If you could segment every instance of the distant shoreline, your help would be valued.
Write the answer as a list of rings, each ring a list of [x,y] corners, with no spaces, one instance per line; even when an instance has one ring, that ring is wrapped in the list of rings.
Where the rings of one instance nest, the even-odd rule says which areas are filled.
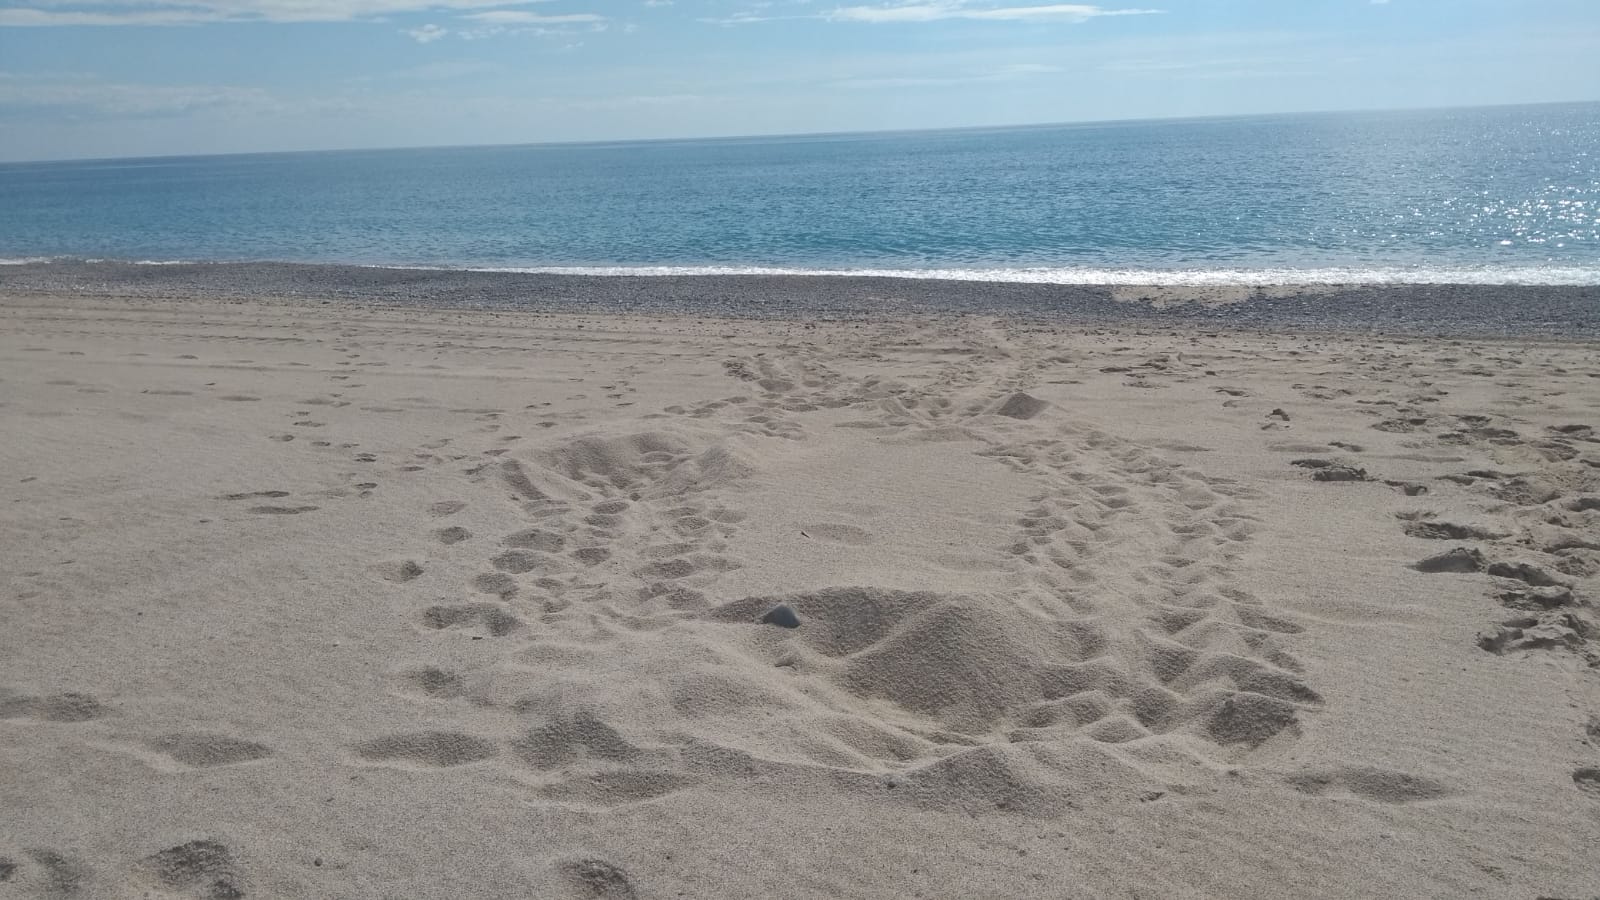
[[[607,312],[775,319],[872,318],[925,314],[979,314],[1064,323],[1187,324],[1253,328],[1391,332],[1404,334],[1600,337],[1600,285],[1383,284],[1225,285],[1050,284],[845,275],[740,274],[644,276],[534,273],[287,263],[217,263],[142,265],[133,263],[48,261],[0,266],[0,297],[72,296],[135,299],[334,302],[369,305],[560,312]]]

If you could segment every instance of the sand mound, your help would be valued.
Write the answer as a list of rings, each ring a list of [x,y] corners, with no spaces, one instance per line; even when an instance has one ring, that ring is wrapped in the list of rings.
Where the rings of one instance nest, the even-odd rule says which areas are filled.
[[[752,625],[751,642],[778,663],[805,677],[822,679],[844,693],[837,710],[941,742],[962,734],[976,739],[1039,740],[1058,738],[1080,731],[1100,743],[1120,743],[1193,725],[1196,735],[1220,744],[1258,746],[1296,723],[1299,710],[1322,700],[1295,675],[1257,660],[1222,652],[1202,652],[1171,642],[1147,641],[1141,646],[1113,647],[1092,621],[1041,617],[1002,598],[850,587],[774,597],[753,597],[725,604],[706,614],[711,621]],[[800,624],[791,630],[765,622],[775,609],[789,609]]]
[[[1049,404],[1024,392],[1017,392],[1012,394],[994,411],[996,415],[1022,420],[1031,420],[1048,408]]]
[[[795,635],[806,648],[843,665],[822,663],[837,684],[860,697],[885,700],[958,731],[982,733],[1014,709],[1044,699],[1053,699],[1058,687],[1050,666],[1081,661],[1085,649],[1068,626],[1032,616],[993,598],[901,592],[855,587],[775,598],[749,598],[717,608],[710,617],[719,622],[755,621],[779,605],[788,605],[801,621]]]
[[[591,434],[573,438],[538,452],[533,459],[545,471],[605,495],[648,492],[654,495],[677,494],[706,489],[744,478],[758,470],[759,455],[736,445],[734,437],[713,441],[696,440],[690,435],[665,431],[652,431],[617,435]],[[519,465],[516,460],[508,460],[503,465]]]

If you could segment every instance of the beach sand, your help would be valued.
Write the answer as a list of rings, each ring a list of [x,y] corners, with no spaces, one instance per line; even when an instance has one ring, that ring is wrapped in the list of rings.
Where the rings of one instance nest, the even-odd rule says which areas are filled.
[[[675,897],[1600,897],[1600,484],[1600,344],[1537,339],[1455,340],[899,315],[832,323],[354,307],[348,304],[42,298],[12,291],[0,303],[0,897],[670,898]]]

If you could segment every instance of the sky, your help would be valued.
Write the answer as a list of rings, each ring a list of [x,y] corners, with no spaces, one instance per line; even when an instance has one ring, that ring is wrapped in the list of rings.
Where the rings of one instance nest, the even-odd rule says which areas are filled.
[[[1600,100],[1600,0],[1135,0],[1085,4],[1033,0],[341,0],[0,0],[0,161],[319,149],[517,143],[883,130],[1285,112]]]

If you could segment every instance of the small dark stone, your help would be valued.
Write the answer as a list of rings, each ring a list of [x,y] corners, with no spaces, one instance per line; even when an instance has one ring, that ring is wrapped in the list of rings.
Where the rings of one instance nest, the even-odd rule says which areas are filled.
[[[760,622],[764,624],[769,624],[791,629],[800,627],[801,622],[795,611],[788,604],[779,604],[761,617]]]

